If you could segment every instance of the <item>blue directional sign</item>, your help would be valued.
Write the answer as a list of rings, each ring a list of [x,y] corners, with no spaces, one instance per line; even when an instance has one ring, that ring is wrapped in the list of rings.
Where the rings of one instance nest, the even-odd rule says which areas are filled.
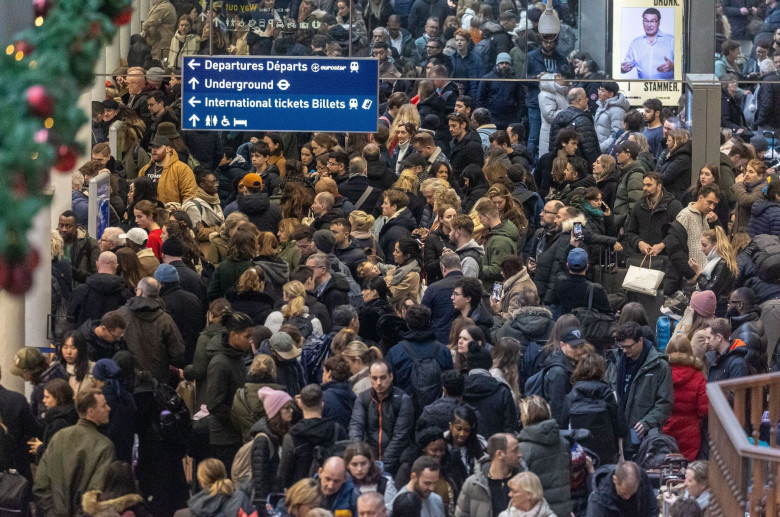
[[[363,58],[247,57],[222,57],[191,56],[183,58],[182,75],[182,130],[244,131],[308,131],[373,132],[377,131],[378,105],[378,61],[371,58]]]

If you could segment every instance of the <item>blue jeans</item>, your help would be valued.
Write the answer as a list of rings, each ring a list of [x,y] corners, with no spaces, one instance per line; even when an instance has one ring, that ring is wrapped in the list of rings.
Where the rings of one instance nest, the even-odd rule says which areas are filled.
[[[528,106],[529,133],[528,142],[528,149],[533,157],[535,163],[538,159],[537,152],[537,148],[539,141],[539,137],[541,126],[541,117],[540,108],[537,106]],[[546,153],[547,149],[538,151],[540,155]]]

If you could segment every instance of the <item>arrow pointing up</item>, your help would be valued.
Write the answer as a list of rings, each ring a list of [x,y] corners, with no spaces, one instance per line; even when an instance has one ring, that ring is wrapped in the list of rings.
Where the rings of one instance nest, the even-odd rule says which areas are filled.
[[[188,82],[190,85],[193,90],[199,83],[199,82],[196,78],[192,77]]]
[[[197,100],[193,97],[189,99],[188,103],[193,107],[195,107],[196,104],[200,104],[202,102],[199,100]]]
[[[189,121],[192,123],[193,127],[195,127],[197,122],[201,119],[194,114],[189,117]]]
[[[201,66],[201,64],[200,63],[193,60],[189,60],[188,65],[189,66],[191,70],[195,70],[195,68]]]

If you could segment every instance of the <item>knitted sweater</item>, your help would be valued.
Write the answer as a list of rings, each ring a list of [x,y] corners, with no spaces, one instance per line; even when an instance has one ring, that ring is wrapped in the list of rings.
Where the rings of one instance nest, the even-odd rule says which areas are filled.
[[[696,210],[695,203],[689,203],[688,206],[682,209],[675,219],[687,230],[687,242],[689,250],[689,258],[694,259],[702,268],[706,264],[707,259],[702,250],[700,241],[703,233],[709,230],[709,226],[706,216]]]

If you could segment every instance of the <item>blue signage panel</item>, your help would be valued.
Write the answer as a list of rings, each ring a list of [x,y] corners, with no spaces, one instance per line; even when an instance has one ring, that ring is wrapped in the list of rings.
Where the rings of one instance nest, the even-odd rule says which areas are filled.
[[[312,131],[375,132],[377,128],[378,110],[378,61],[371,58],[325,58],[287,57],[223,57],[189,56],[183,58],[182,75],[182,129],[187,130],[245,131]]]

